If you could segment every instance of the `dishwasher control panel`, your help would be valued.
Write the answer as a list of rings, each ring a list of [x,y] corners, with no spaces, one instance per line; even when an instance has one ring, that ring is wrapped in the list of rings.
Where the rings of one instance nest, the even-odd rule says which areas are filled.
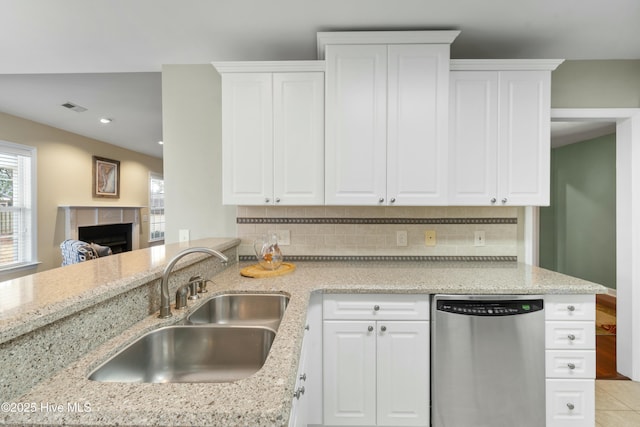
[[[458,314],[480,316],[505,316],[526,314],[543,310],[544,304],[542,299],[524,299],[520,300],[447,300],[437,300],[437,311]]]

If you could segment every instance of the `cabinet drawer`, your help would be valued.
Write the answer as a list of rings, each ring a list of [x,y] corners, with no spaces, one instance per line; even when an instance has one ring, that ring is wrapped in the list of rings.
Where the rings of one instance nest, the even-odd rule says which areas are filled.
[[[546,414],[547,420],[546,427],[582,427],[595,425],[595,380],[560,380],[550,379],[546,381]]]
[[[546,320],[595,320],[595,295],[549,295],[545,297],[545,316]]]
[[[328,294],[324,296],[323,309],[323,319],[358,320],[429,320],[429,304],[428,295],[384,294]]]
[[[547,349],[595,349],[595,322],[589,321],[547,321],[545,324],[545,341]]]
[[[595,378],[595,350],[546,350],[546,378],[570,378],[591,379]]]

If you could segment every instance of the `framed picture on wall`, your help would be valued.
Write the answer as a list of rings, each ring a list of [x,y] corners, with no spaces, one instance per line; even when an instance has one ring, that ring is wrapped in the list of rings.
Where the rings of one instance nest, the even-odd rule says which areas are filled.
[[[94,156],[93,157],[93,197],[100,197],[119,198],[120,194],[120,161]]]

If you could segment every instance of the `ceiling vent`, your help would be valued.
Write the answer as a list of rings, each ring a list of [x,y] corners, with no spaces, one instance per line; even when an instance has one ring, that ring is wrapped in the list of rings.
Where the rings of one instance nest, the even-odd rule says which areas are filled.
[[[70,102],[65,102],[62,106],[68,109],[78,112],[82,112],[87,111],[87,108],[86,108]]]

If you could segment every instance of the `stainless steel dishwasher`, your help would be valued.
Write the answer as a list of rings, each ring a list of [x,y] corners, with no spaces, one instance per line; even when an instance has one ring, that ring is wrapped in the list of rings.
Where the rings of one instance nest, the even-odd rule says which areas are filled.
[[[545,427],[545,380],[544,307],[542,296],[450,295],[434,295],[432,303],[432,395],[432,427]]]

